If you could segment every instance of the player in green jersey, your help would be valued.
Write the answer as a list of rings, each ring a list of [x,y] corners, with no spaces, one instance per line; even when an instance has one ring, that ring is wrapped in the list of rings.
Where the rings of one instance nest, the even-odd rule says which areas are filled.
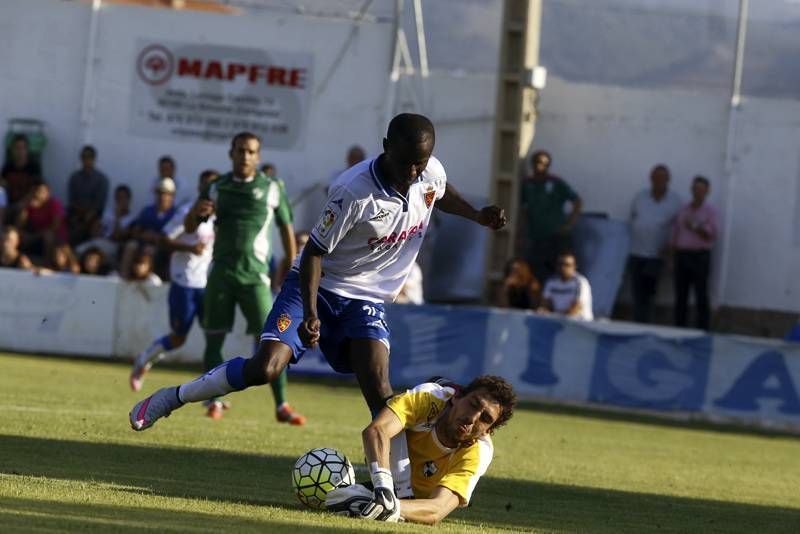
[[[260,141],[255,135],[244,133],[233,137],[229,154],[233,165],[233,171],[221,176],[201,193],[200,197],[186,217],[184,225],[187,232],[191,232],[204,220],[214,214],[216,235],[213,252],[213,259],[205,292],[203,325],[206,337],[204,360],[206,370],[211,370],[223,362],[222,347],[227,333],[231,331],[234,321],[235,307],[237,302],[247,322],[247,333],[255,336],[255,344],[272,306],[268,265],[271,252],[271,229],[273,221],[278,224],[287,264],[282,271],[286,273],[297,252],[292,223],[292,214],[283,182],[258,171]],[[279,421],[297,425],[305,424],[305,417],[293,410],[286,400],[287,377],[285,369],[271,385],[276,404],[276,416]],[[208,405],[208,417],[220,418],[227,405],[219,399],[212,399]]]

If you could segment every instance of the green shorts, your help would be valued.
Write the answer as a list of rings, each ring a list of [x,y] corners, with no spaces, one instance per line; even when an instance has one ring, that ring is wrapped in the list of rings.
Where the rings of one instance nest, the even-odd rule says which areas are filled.
[[[205,292],[204,305],[203,328],[208,332],[230,332],[233,328],[235,316],[235,308],[238,304],[247,322],[247,334],[255,335],[260,333],[272,307],[272,294],[269,286],[261,283],[253,284],[241,284],[223,272],[218,272],[215,276],[213,269],[209,276]]]

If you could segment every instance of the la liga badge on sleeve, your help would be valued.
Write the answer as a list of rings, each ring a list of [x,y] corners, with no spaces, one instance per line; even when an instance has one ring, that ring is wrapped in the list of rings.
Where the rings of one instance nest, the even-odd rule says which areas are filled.
[[[277,326],[278,330],[282,333],[286,331],[291,324],[291,317],[287,314],[283,314],[278,317],[277,322]]]

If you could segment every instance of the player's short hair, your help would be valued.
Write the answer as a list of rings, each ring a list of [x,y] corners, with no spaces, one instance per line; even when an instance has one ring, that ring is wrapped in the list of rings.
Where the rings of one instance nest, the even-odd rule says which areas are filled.
[[[250,140],[254,140],[258,142],[260,148],[261,144],[261,140],[259,136],[251,132],[247,131],[243,131],[238,133],[232,138],[230,148],[232,151],[240,140],[245,141]]]
[[[704,176],[700,175],[696,175],[693,180],[693,183],[701,183],[705,185],[707,189],[710,189],[710,183],[709,179]]]
[[[410,113],[401,113],[393,118],[389,124],[387,132],[387,139],[391,142],[403,141],[417,144],[421,142],[429,135],[435,143],[435,131],[432,122],[426,117],[422,115]]]
[[[485,389],[490,397],[497,401],[501,408],[501,413],[490,429],[491,434],[498,428],[506,424],[512,416],[517,402],[516,395],[511,384],[501,377],[493,375],[483,375],[476,378],[460,391],[459,396],[465,396],[474,391],[480,389]]]

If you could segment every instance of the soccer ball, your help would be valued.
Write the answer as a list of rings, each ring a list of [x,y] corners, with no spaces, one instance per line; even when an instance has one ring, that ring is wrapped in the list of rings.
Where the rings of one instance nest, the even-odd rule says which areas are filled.
[[[337,487],[350,485],[355,483],[355,476],[353,468],[347,457],[333,448],[315,448],[302,455],[295,463],[292,472],[292,484],[295,494],[302,503],[310,508],[323,509],[327,493]]]

